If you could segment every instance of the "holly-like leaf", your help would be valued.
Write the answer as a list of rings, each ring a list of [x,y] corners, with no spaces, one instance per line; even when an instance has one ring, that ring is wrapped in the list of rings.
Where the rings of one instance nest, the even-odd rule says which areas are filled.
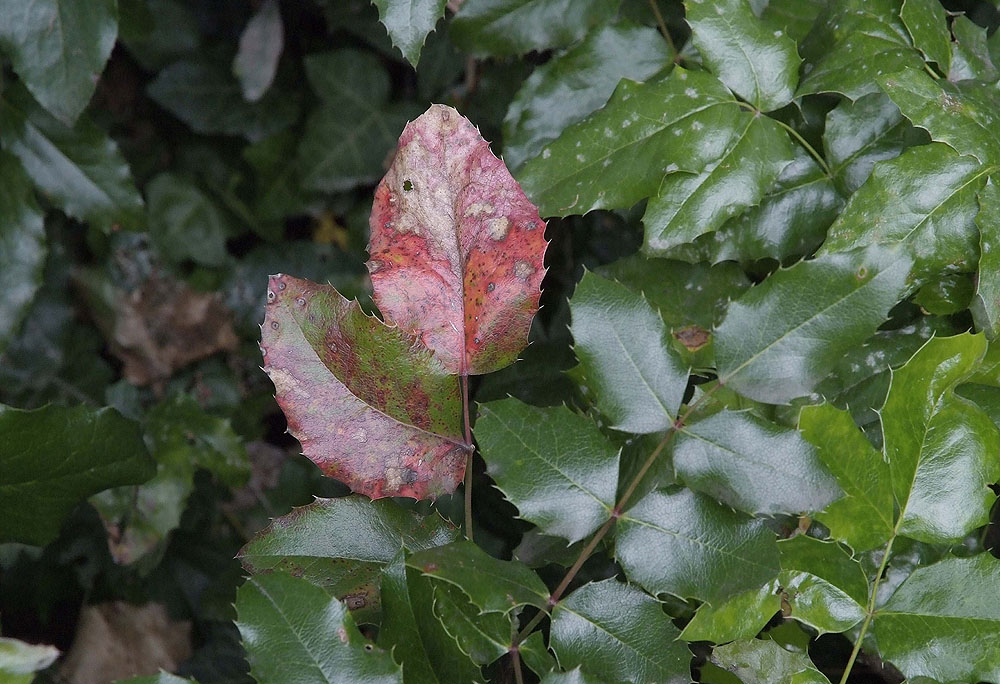
[[[899,0],[847,0],[838,3],[819,21],[806,39],[807,71],[798,89],[797,96],[825,92],[838,92],[853,100],[878,89],[875,78],[880,75],[897,71],[905,67],[923,69],[922,56],[912,45],[906,28],[899,16]]]
[[[980,232],[980,243],[981,253],[975,295],[971,308],[976,325],[993,341],[1000,335],[1000,176],[991,176],[978,196],[980,210],[976,217],[976,222]]]
[[[900,16],[912,40],[914,46],[918,48],[929,61],[936,62],[945,74],[949,71],[951,58],[951,42],[948,27],[946,10],[938,0],[903,0]]]
[[[42,282],[42,270],[47,251],[44,226],[44,215],[35,200],[32,185],[17,159],[8,153],[0,150],[0,178],[5,179],[0,186],[0,290],[5,294],[0,301],[0,354],[19,327],[23,317]]]
[[[837,543],[823,541],[804,535],[778,542],[781,559],[782,573],[779,579],[787,611],[786,616],[809,625],[821,633],[847,631],[864,618],[868,594],[867,577],[859,562],[855,560]]]
[[[833,502],[814,516],[829,528],[831,536],[844,542],[857,552],[867,551],[885,542],[892,536],[894,527],[892,491],[887,464],[856,426],[849,413],[840,410],[829,404],[804,407],[799,418],[799,429],[804,437],[817,447],[819,458],[833,474],[844,493],[843,498]]]
[[[71,127],[93,96],[99,77],[116,41],[118,29],[118,13],[115,0],[96,0],[82,4],[71,0],[1,0],[0,5],[0,46],[11,60],[13,67],[34,97],[63,124]]]
[[[732,136],[745,129],[749,114],[741,109],[725,86],[710,74],[675,68],[668,77],[644,84],[623,79],[604,108],[567,129],[517,172],[526,191],[545,216],[579,215],[598,208],[627,208],[656,192],[665,173],[680,170],[696,173],[724,153]]]
[[[707,143],[706,137],[697,133],[703,129],[696,123],[692,124],[690,139],[703,142],[699,152],[713,151],[695,164],[697,173],[667,173],[655,196],[649,200],[643,219],[645,230],[644,251],[648,254],[662,255],[671,248],[718,229],[729,219],[760,203],[785,166],[793,161],[793,151],[787,136],[772,118],[741,112],[737,120],[731,122],[733,129],[725,146],[717,150]],[[714,133],[720,142],[724,140],[717,127]],[[729,133],[727,125],[722,131]]]
[[[759,419],[749,413],[725,410],[681,428],[677,436],[673,453],[674,467],[679,478],[693,489],[707,493],[739,510],[754,514],[802,513],[822,510],[842,494],[834,478],[819,459],[814,447],[803,439],[798,431]]]
[[[681,633],[680,638],[689,641],[708,641],[716,643],[725,643],[736,640],[753,638],[782,607],[780,585],[776,579],[756,589],[739,594],[720,604],[714,605],[706,603],[701,606]]]
[[[115,228],[137,229],[142,223],[143,202],[132,181],[130,169],[115,143],[88,117],[81,117],[70,129],[41,108],[21,86],[14,84],[4,88],[3,98],[0,102],[0,142],[5,150],[17,157],[37,188],[55,205],[74,218],[88,222],[108,234]]]
[[[579,0],[569,12],[562,0],[464,0],[450,27],[450,34],[457,47],[473,54],[499,56],[522,54],[530,51],[565,46],[581,38],[590,26],[604,23],[614,15],[618,3],[614,0]]]
[[[570,669],[578,666],[606,681],[654,681],[666,684],[687,684],[690,680],[691,653],[683,643],[678,641],[679,631],[672,623],[659,602],[638,589],[611,578],[582,586],[557,604],[553,610],[550,643],[562,669]]]
[[[790,258],[810,255],[825,238],[826,230],[835,219],[843,203],[830,176],[800,147],[795,153],[794,159],[784,167],[774,183],[757,205],[725,222],[717,231],[701,235],[691,245],[682,245],[670,250],[671,256],[693,262],[704,261],[719,264],[729,261],[748,263],[764,259],[772,259],[787,263]]]
[[[356,303],[349,302],[332,288],[282,275],[270,277],[261,346],[266,371],[276,386],[276,397],[288,420],[290,432],[300,441],[304,453],[328,475],[344,481],[355,491],[373,498],[388,496],[434,497],[454,490],[464,471],[467,449],[461,441],[459,383],[413,336],[364,314]]]
[[[824,149],[838,186],[846,196],[853,194],[868,178],[876,162],[894,158],[910,145],[926,142],[926,135],[915,129],[906,121],[896,105],[883,93],[872,93],[854,101],[844,100],[827,115],[825,131],[823,138]]]
[[[930,566],[918,568],[906,579],[885,605],[878,609],[874,623],[874,632],[880,654],[909,678],[924,676],[940,681],[988,681],[1000,679],[1000,640],[995,639],[1000,630],[1000,562],[987,552],[967,558],[948,557]],[[934,644],[933,650],[927,649],[930,643]]]
[[[361,635],[347,609],[340,601],[327,595],[322,589],[289,574],[279,572],[250,578],[238,589],[236,598],[237,624],[249,659],[251,675],[260,684],[275,684],[292,681],[313,684],[403,684],[401,669],[393,661],[389,653],[374,646]]]
[[[379,632],[379,644],[392,652],[394,658],[403,668],[403,684],[449,684],[453,682],[480,682],[480,670],[467,655],[461,651],[457,642],[446,630],[444,625],[432,615],[435,600],[433,582],[418,571],[405,566],[404,552],[401,548],[394,558],[381,570],[381,598],[383,612]]]
[[[472,542],[460,541],[418,552],[406,559],[407,566],[418,570],[427,576],[448,582],[460,588],[481,612],[494,612],[507,613],[518,606],[531,605],[541,608],[547,607],[548,591],[541,579],[525,565],[517,561],[503,561],[492,557]]]
[[[829,680],[818,670],[806,654],[789,652],[772,640],[748,640],[735,642],[713,649],[711,662],[737,676],[743,684],[830,684]]]
[[[155,474],[155,464],[146,449],[138,425],[110,408],[93,409],[83,405],[72,407],[49,406],[29,411],[0,405],[0,432],[5,436],[0,442],[0,471],[4,472],[0,486],[0,517],[5,521],[0,533],[0,540],[43,545],[55,538],[66,515],[81,501],[92,494],[115,486],[141,483]]]
[[[385,27],[394,46],[398,48],[404,57],[413,67],[417,66],[427,36],[444,15],[447,0],[372,0],[379,11],[380,20]]]
[[[449,372],[463,375],[487,373],[513,363],[525,345],[530,324],[538,306],[540,284],[544,274],[544,225],[534,207],[472,123],[448,106],[436,105],[404,128],[393,163],[376,190],[370,222],[371,230],[369,268],[377,306],[390,321],[417,335]]]
[[[567,127],[604,105],[622,78],[641,81],[652,76],[669,64],[672,57],[668,44],[655,29],[623,23],[598,26],[579,43],[536,69],[524,83],[511,103],[504,120],[504,160],[512,169],[539,154],[541,146],[555,138]]]
[[[987,36],[987,29],[976,24],[967,16],[955,16],[951,26],[955,39],[951,46],[951,63],[948,73],[948,80],[954,82],[973,79],[990,82],[996,81],[998,74],[998,68],[995,62],[999,61],[996,47],[991,50]]]
[[[879,83],[888,95],[910,121],[929,132],[933,140],[946,143],[960,154],[973,156],[983,163],[1000,163],[1000,116],[997,112],[997,103],[984,97],[976,97],[975,91],[966,91],[946,81],[934,80],[924,72],[911,69],[907,69],[897,73],[881,77]]]
[[[878,163],[865,183],[851,198],[838,220],[830,228],[821,253],[829,254],[871,244],[893,245],[902,244],[913,257],[915,278],[932,273],[971,270],[978,253],[978,231],[973,221],[979,209],[975,195],[984,183],[989,167],[984,168],[974,157],[960,155],[943,143],[932,143],[907,150],[894,159]]]
[[[422,518],[387,499],[372,501],[356,496],[334,499],[321,499],[276,520],[242,548],[238,556],[246,570],[254,575],[281,570],[295,574],[321,587],[331,595],[342,599],[360,616],[374,613],[379,604],[380,569],[392,561],[401,548],[420,550],[446,544],[456,539],[459,532],[435,514]]]
[[[595,394],[597,406],[612,422],[611,428],[634,433],[651,433],[664,430],[673,424],[687,385],[688,371],[671,344],[670,331],[644,296],[618,283],[587,272],[577,286],[570,303],[575,352],[580,361],[580,368],[588,386]]]
[[[776,577],[779,571],[775,536],[760,521],[735,511],[705,496],[686,489],[673,489],[652,491],[619,519],[617,532],[616,555],[628,577],[653,594],[666,593],[685,598],[694,598],[713,603],[765,584]]]
[[[957,542],[970,531],[986,523],[996,496],[988,487],[1000,478],[1000,464],[996,456],[1000,449],[1000,433],[982,410],[954,393],[954,387],[970,375],[987,349],[984,336],[966,334],[947,338],[933,338],[901,368],[894,371],[888,396],[881,412],[884,446],[892,479],[892,486],[900,512],[896,529],[904,536],[931,543]]]
[[[690,0],[686,4],[686,18],[692,29],[692,41],[706,64],[732,91],[762,111],[777,110],[791,101],[797,84],[800,59],[797,52],[795,40],[785,35],[778,24],[755,17],[748,0],[724,0],[720,2]]]
[[[433,589],[434,601],[433,612],[445,629],[458,644],[461,651],[469,656],[475,664],[486,665],[505,655],[510,648],[513,635],[512,616],[498,613],[482,613],[471,603],[461,589],[446,582],[436,582]]]
[[[909,258],[897,250],[873,247],[862,251],[830,254],[780,270],[730,304],[726,317],[715,331],[715,350],[720,379],[729,387],[752,399],[779,404],[810,393],[848,349],[869,337],[884,320],[890,308],[902,297],[911,263]]]
[[[476,426],[477,439],[488,470],[498,487],[517,508],[521,517],[536,524],[541,532],[562,537],[573,543],[586,537],[609,518],[613,507],[618,475],[619,451],[600,431],[593,421],[564,407],[538,409],[512,398],[481,405]]]
[[[535,631],[517,645],[522,663],[545,680],[547,673],[553,672],[556,668],[556,663],[554,657],[545,645],[545,640],[541,632]]]

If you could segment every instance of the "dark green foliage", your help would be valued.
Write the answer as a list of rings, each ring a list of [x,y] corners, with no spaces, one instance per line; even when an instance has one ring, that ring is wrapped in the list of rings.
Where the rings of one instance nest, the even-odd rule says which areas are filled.
[[[171,620],[191,622],[190,653],[173,673],[146,670],[129,684],[374,683],[618,684],[632,682],[780,684],[1000,682],[1000,30],[1000,7],[988,0],[268,0],[234,3],[178,0],[0,0],[0,682],[72,681],[66,661],[85,604],[164,604]],[[349,457],[376,464],[366,493],[432,494],[455,487],[461,466],[448,468],[449,485],[382,490],[385,458],[401,458],[394,431],[441,443],[457,464],[465,458],[461,381],[419,338],[376,320],[366,265],[374,184],[388,171],[402,127],[436,102],[469,117],[548,221],[542,301],[521,361],[470,383],[472,529],[463,529],[463,490],[431,500],[369,499],[322,475],[293,435],[321,434]],[[324,289],[305,305],[288,289],[264,318],[269,275],[284,273],[333,285],[359,308]],[[384,429],[358,437],[325,398],[335,382],[342,398]],[[310,431],[284,421],[274,388],[310,404]],[[296,350],[295,367],[263,362],[275,344]],[[399,256],[384,235],[381,259]],[[527,241],[504,247],[521,260]]]

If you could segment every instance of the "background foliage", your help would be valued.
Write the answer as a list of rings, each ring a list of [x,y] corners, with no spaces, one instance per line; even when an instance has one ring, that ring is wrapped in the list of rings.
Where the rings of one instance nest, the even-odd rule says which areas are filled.
[[[137,662],[202,682],[460,682],[465,681],[624,682],[1000,681],[1000,569],[996,499],[1000,468],[1000,71],[1000,10],[987,0],[579,0],[283,0],[204,2],[189,0],[0,0],[0,626],[1,681],[107,681],[130,674]],[[320,475],[287,434],[257,349],[268,273],[284,272],[328,282],[372,309],[364,262],[371,194],[403,126],[433,102],[452,104],[479,126],[550,223],[543,305],[522,362],[472,382],[477,411],[473,543],[461,540],[462,498],[367,502]],[[134,682],[186,681],[163,672]]]

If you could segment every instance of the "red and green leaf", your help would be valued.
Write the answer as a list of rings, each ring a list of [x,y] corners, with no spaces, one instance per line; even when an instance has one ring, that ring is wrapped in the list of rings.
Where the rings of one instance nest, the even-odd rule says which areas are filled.
[[[303,452],[327,474],[348,484],[353,490],[373,498],[392,496],[428,498],[454,491],[463,474],[467,450],[460,437],[461,402],[458,381],[414,336],[363,313],[357,303],[346,300],[334,288],[283,275],[270,277],[261,345],[265,369],[275,386],[277,401],[286,415],[290,433],[302,443]]]
[[[544,269],[544,224],[533,205],[472,123],[449,106],[435,105],[404,128],[393,163],[377,189],[371,218],[370,259],[368,263],[376,302],[387,319],[419,336],[449,372],[467,375],[488,373],[514,362],[525,345],[531,321],[537,309]]]

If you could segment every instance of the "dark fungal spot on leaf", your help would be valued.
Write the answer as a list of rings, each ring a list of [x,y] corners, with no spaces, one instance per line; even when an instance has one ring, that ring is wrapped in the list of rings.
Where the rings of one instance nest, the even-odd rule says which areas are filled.
[[[357,610],[363,608],[367,605],[367,598],[363,595],[359,594],[345,595],[342,599],[349,610]]]
[[[274,292],[268,289],[267,294],[267,299],[269,303],[273,302],[275,300],[276,296]]]
[[[405,192],[407,192],[412,191],[413,187],[413,182],[409,179],[405,179],[403,182],[402,187]]]
[[[678,330],[673,333],[674,337],[689,351],[697,351],[706,345],[710,338],[710,333],[704,329],[696,325],[692,325]]]
[[[299,297],[296,299],[296,303],[300,306],[305,306],[306,302],[305,298],[303,297]]]
[[[277,330],[279,328],[279,324],[278,321],[272,321],[271,326],[271,327],[273,330]]]
[[[866,267],[863,266],[858,269],[857,274],[857,279],[861,280],[865,279],[868,273],[868,271]]]
[[[287,286],[288,285],[284,282],[280,282],[278,286],[279,290],[285,290]]]
[[[368,652],[370,652],[374,650],[374,646],[372,644],[368,643],[364,645],[364,650]]]
[[[488,292],[493,292],[495,289],[495,283],[490,283],[488,284],[487,289]]]

